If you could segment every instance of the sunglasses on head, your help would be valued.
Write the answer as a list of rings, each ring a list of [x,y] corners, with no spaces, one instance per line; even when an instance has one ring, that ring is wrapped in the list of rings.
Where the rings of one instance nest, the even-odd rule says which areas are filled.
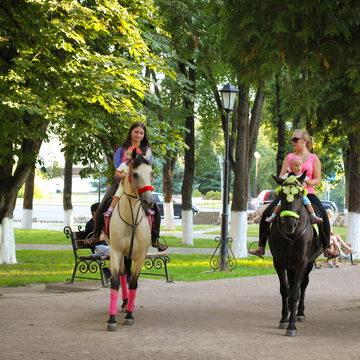
[[[295,143],[299,141],[300,139],[304,139],[303,138],[293,137],[293,139],[292,137],[290,141]]]

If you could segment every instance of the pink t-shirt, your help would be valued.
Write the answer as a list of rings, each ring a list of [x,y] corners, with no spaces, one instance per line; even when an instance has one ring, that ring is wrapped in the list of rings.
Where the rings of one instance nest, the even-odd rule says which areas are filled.
[[[318,156],[310,152],[309,156],[305,162],[303,162],[302,167],[302,173],[306,171],[304,170],[307,170],[306,176],[311,180],[313,179],[314,166],[314,162],[317,157]],[[287,161],[289,165],[290,163],[292,158],[298,155],[295,155],[297,154],[291,153],[287,155]],[[306,188],[309,194],[314,194],[315,192],[313,186],[308,186]]]

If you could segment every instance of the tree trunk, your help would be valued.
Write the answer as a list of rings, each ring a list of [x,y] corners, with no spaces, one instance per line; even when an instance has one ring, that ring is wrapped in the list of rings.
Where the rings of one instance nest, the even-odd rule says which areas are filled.
[[[286,133],[285,128],[285,122],[282,114],[281,107],[281,89],[280,76],[278,72],[275,76],[275,84],[276,106],[277,123],[278,145],[278,149],[276,157],[276,167],[277,175],[279,175],[281,170],[283,161],[286,155],[286,141],[285,137]]]
[[[236,258],[247,256],[247,248],[246,244],[247,240],[247,198],[248,184],[249,158],[249,103],[248,99],[249,93],[249,89],[242,84],[239,84],[238,106],[236,111],[237,123],[237,129],[233,128],[231,132],[236,132],[235,156],[234,173],[233,196],[231,211],[231,219],[230,236],[233,240],[232,249]]]
[[[12,264],[16,263],[15,239],[13,221],[13,212],[15,207],[17,195],[18,192],[28,177],[30,172],[34,165],[30,163],[18,163],[13,173],[13,159],[9,158],[8,163],[0,166],[0,181],[1,185],[0,190],[0,222],[1,226],[0,253],[0,264]],[[20,150],[23,155],[22,159],[31,157],[35,159],[39,151],[42,140],[36,141],[28,139],[24,139]]]
[[[195,131],[194,108],[194,101],[188,96],[184,94],[184,105],[187,116],[186,114],[185,126],[187,130],[185,138],[185,142],[188,147],[185,151],[185,161],[184,174],[182,188],[182,221],[183,229],[182,240],[185,245],[193,245],[193,231],[192,233],[193,225],[192,200],[192,193],[195,165]],[[181,72],[188,78],[191,84],[191,96],[195,96],[196,89],[195,85],[196,75],[195,69],[192,67],[186,71],[185,65],[181,63],[180,68]]]
[[[349,188],[350,170],[350,166],[349,161],[350,163],[349,154],[349,148],[345,148],[347,149],[343,150],[343,158],[345,177],[345,192],[344,211],[344,212],[346,216],[348,211],[349,205]]]
[[[175,230],[174,215],[173,202],[172,198],[173,184],[173,172],[175,164],[175,158],[165,158],[165,162],[163,165],[163,188],[164,200],[163,204],[164,216],[164,224],[165,230],[171,231]],[[161,94],[159,89],[157,80],[156,73],[153,69],[148,69],[149,77],[151,76],[153,78],[153,82],[155,94],[159,100],[161,98]],[[158,119],[163,122],[164,118],[162,108],[159,104],[156,107],[156,111]]]
[[[262,110],[264,104],[265,96],[263,92],[263,87],[259,87],[256,94],[252,110],[251,111],[251,116],[249,128],[249,147],[248,154],[249,162],[248,169],[250,169],[254,157],[254,153],[256,149],[257,142],[260,125],[261,122]]]
[[[33,206],[34,184],[35,174],[35,169],[32,169],[25,183],[25,187],[23,203],[22,227],[22,229],[30,229],[32,228]]]
[[[63,198],[64,218],[64,226],[70,226],[74,230],[73,212],[73,208],[71,199],[72,195],[72,170],[73,166],[72,161],[72,157],[67,153],[65,153],[65,158],[64,181]]]
[[[208,67],[207,70],[207,78],[210,84],[211,90],[213,94],[217,107],[219,113],[221,117],[221,123],[223,132],[225,135],[226,117],[223,108],[222,101],[214,78],[210,67]],[[235,162],[233,155],[234,149],[234,136],[235,136],[233,132],[232,131],[229,135],[229,145],[230,159],[230,163],[231,167],[233,167]],[[236,117],[234,117],[233,120],[233,128],[236,128],[236,124],[234,127],[234,122],[236,121]]]
[[[349,146],[349,167],[350,171],[348,179],[349,181],[349,192],[351,195],[351,199],[349,199],[347,230],[347,234],[346,238],[348,242],[352,243],[352,248],[357,251],[353,256],[356,260],[360,258],[360,187],[360,145],[359,141],[360,133],[360,127],[352,128],[348,134]]]
[[[163,165],[163,183],[164,205],[164,222],[165,230],[170,231],[175,230],[174,215],[173,201],[172,197],[173,185],[173,174],[176,158],[165,158],[165,162]]]

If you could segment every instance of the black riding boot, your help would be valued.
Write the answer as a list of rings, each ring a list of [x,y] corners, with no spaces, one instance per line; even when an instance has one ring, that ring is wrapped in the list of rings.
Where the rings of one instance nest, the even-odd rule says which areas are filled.
[[[159,242],[160,232],[161,217],[159,209],[157,204],[155,203],[154,202],[153,211],[154,209],[153,222],[151,237],[151,240],[152,246],[157,248],[159,252],[164,251],[169,247],[165,244],[162,244]]]

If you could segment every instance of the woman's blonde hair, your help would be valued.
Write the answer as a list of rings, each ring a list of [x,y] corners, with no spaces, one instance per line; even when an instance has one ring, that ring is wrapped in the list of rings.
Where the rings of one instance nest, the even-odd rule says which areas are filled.
[[[297,132],[301,133],[301,137],[306,140],[306,146],[309,152],[313,147],[314,143],[314,139],[313,137],[309,135],[308,131],[300,129],[296,129],[298,130],[294,130],[293,132]]]

